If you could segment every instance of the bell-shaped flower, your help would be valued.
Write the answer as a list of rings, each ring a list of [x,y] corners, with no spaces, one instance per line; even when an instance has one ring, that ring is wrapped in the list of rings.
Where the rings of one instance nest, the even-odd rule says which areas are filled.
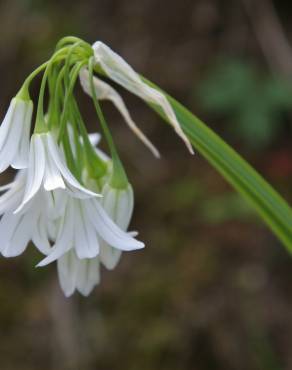
[[[59,188],[64,189],[75,197],[82,198],[97,196],[99,195],[83,187],[69,170],[67,166],[62,152],[59,148],[52,133],[50,132],[37,134],[36,133],[32,135],[30,147],[28,170],[26,185],[22,202],[16,213],[28,202],[32,199],[41,187],[48,191],[51,191]]]
[[[13,98],[3,121],[0,127],[0,172],[4,171],[11,165],[13,168],[18,169],[26,168],[28,164],[29,142],[33,104],[31,100],[25,100],[18,97]]]
[[[102,193],[103,197],[101,201],[104,209],[108,215],[122,230],[126,231],[129,225],[132,216],[134,204],[134,199],[133,190],[130,184],[125,188],[118,189],[113,187],[108,183],[103,187]],[[120,259],[122,252],[122,250],[110,245],[103,240],[100,247],[100,259],[107,269],[112,269],[116,266]]]
[[[100,265],[98,257],[90,259],[79,259],[76,254],[75,250],[71,250],[58,259],[57,264],[57,268],[60,285],[66,297],[71,296],[76,290],[80,292],[83,296],[88,296],[96,285],[100,282]]]
[[[111,246],[124,251],[130,251],[140,249],[144,247],[145,244],[135,239],[129,234],[120,229],[111,219],[104,210],[100,202],[97,198],[85,199],[80,199],[71,197],[64,194],[65,206],[63,214],[59,222],[59,227],[54,246],[48,256],[37,265],[44,266],[58,259],[70,250],[74,250],[78,259],[89,259],[94,258],[100,254],[100,240],[103,240]]]
[[[93,80],[96,98],[99,100],[110,100],[120,112],[128,126],[136,135],[151,151],[158,159],[160,156],[159,151],[155,147],[139,128],[133,120],[122,98],[115,89],[113,89],[110,85],[98,78],[94,76]],[[89,73],[87,69],[83,68],[80,72],[79,76],[81,85],[83,89],[88,95],[92,96],[90,86]]]
[[[19,205],[22,199],[25,187],[26,174],[27,170],[22,170],[17,173],[14,181],[10,184],[8,189],[4,194],[0,196],[0,215],[2,215],[0,222],[0,232],[1,238],[0,251],[4,257],[13,257],[22,254],[28,245],[29,241],[33,241],[36,247],[44,254],[48,254],[50,250],[50,246],[47,229],[49,222],[49,202],[52,201],[50,194],[41,189],[36,195],[25,207],[21,212],[15,214],[14,211]],[[0,190],[3,190],[3,186]]]
[[[98,64],[109,78],[129,91],[149,103],[152,103],[158,106],[164,113],[169,122],[173,127],[176,132],[182,139],[191,153],[194,153],[191,144],[182,129],[170,104],[163,93],[145,83],[141,78],[125,60],[106,45],[100,41],[98,41],[93,44],[94,57],[96,64]]]

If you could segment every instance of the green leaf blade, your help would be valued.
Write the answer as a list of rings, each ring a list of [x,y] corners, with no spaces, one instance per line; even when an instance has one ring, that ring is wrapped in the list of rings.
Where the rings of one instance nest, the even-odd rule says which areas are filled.
[[[169,101],[173,108],[179,122],[182,128],[196,150],[202,154],[208,161],[241,195],[245,197],[275,234],[283,243],[289,252],[292,253],[292,209],[288,204],[268,183],[264,178],[260,175],[233,149],[226,143],[214,132],[182,105],[174,99],[166,94]],[[154,105],[149,105],[166,120],[164,114]],[[152,86],[156,86],[147,81]]]

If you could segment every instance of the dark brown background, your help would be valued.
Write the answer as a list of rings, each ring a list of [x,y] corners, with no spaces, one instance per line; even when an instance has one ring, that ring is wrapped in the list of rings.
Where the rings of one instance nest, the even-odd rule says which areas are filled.
[[[18,258],[0,261],[0,368],[4,370],[65,370],[69,369],[132,370],[208,370],[292,369],[292,260],[281,245],[253,212],[199,154],[191,157],[175,134],[137,99],[125,93],[125,98],[134,118],[160,149],[163,158],[159,161],[153,158],[128,130],[119,115],[110,104],[105,104],[106,113],[136,194],[136,205],[132,228],[139,231],[147,246],[143,251],[125,255],[114,272],[102,271],[102,283],[87,300],[76,295],[68,301],[63,297],[57,284],[55,266],[39,269],[33,267],[41,257],[30,247],[26,254]],[[236,119],[230,119],[228,110],[222,115],[207,109],[201,98],[202,87],[216,67],[218,58],[235,59],[244,65],[249,64],[261,75],[282,77],[288,84],[292,73],[292,5],[290,1],[204,0],[159,1],[155,0],[94,0],[90,1],[2,0],[0,4],[0,112],[2,117],[11,98],[17,91],[27,74],[50,55],[58,39],[66,35],[80,36],[90,42],[100,39],[124,56],[136,69],[174,95],[205,121],[241,153],[292,203],[291,138],[291,109],[279,113],[275,123],[280,130],[263,146],[243,140],[233,132],[238,123]],[[97,122],[87,98],[80,95],[89,127],[93,130]],[[262,97],[259,92],[252,110],[256,113]],[[3,184],[9,176],[4,174],[1,179]],[[255,78],[255,88],[262,80]],[[222,92],[228,90],[223,83]]]

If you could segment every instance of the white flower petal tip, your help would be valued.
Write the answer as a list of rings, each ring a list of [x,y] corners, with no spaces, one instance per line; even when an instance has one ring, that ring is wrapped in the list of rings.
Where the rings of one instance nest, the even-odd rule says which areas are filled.
[[[33,107],[32,101],[28,100],[23,100],[19,98],[13,98],[3,121],[0,127],[0,172],[5,171],[10,166],[16,169],[22,169],[28,167],[29,140]]]
[[[107,245],[105,245],[101,247],[100,259],[103,264],[108,270],[112,270],[116,267],[120,260],[121,259],[122,251],[119,250],[111,247]]]
[[[95,93],[98,100],[108,100],[112,102],[121,114],[125,121],[128,126],[133,132],[144,144],[153,154],[156,158],[160,158],[160,154],[158,150],[144,134],[139,128],[133,120],[121,96],[110,85],[96,77],[93,78],[94,83]],[[91,91],[89,77],[89,73],[87,69],[83,68],[80,72],[79,76],[81,85],[84,91],[90,96],[92,96]]]
[[[94,53],[95,62],[99,64],[108,77],[129,91],[138,96],[145,101],[156,105],[160,107],[166,116],[168,121],[173,127],[175,131],[185,143],[190,153],[193,154],[193,149],[187,137],[184,133],[169,102],[164,94],[160,91],[146,84],[128,63],[119,55],[106,45],[100,41],[96,41],[92,46]]]
[[[74,252],[74,251],[66,253],[62,258],[58,259],[57,265],[58,275],[61,288],[65,296],[69,297],[74,294],[76,290],[80,292],[85,297],[89,295],[97,284],[99,284],[100,280],[100,266],[99,259],[95,258],[90,260],[79,260]]]
[[[42,260],[35,266],[37,268],[46,266],[48,263],[46,263],[46,258]]]

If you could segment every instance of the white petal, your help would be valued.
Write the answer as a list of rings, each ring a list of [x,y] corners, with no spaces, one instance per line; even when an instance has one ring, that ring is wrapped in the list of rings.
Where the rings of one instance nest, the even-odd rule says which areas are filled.
[[[47,229],[48,219],[47,221],[41,213],[37,218],[33,233],[32,240],[34,244],[40,252],[46,255],[48,255],[49,254],[51,250],[51,246],[49,242],[49,238]]]
[[[98,258],[95,258],[91,259],[79,260],[78,273],[77,279],[76,284],[77,282],[77,288],[80,293],[85,296],[88,296],[96,285],[99,283],[100,279],[100,270],[99,266],[100,266]]]
[[[0,149],[1,151],[4,144],[7,140],[7,136],[10,130],[11,126],[11,121],[13,117],[14,112],[16,103],[17,103],[17,101],[14,97],[11,102],[4,118],[2,123],[0,127]]]
[[[12,183],[9,183],[5,185],[0,186],[0,192],[2,192],[10,189],[12,186],[14,182],[10,182]]]
[[[134,200],[133,191],[130,183],[126,189],[116,189],[111,187],[110,185],[106,184],[103,188],[102,193],[103,197],[102,202],[103,207],[112,220],[123,230],[127,230],[130,221],[132,216],[134,204]]]
[[[100,204],[95,198],[90,200],[84,200],[86,203],[86,208],[91,221],[93,224],[98,234],[109,244],[114,247],[122,250],[129,251],[144,248],[144,243],[136,240],[131,237],[126,233],[119,228],[109,217],[104,210]]]
[[[180,126],[180,125],[170,104],[164,95],[159,91],[147,85],[126,61],[102,42],[98,41],[93,44],[93,48],[96,62],[100,65],[108,77],[145,101],[158,105],[163,111],[168,119],[169,123],[172,125],[176,132],[182,139],[191,153],[193,153],[192,146]]]
[[[60,231],[55,244],[51,250],[50,254],[44,259],[38,263],[37,267],[41,267],[46,265],[58,259],[72,248],[73,244],[74,230],[74,209],[71,203],[72,202],[68,202],[60,227]]]
[[[20,140],[21,140],[25,116],[25,112],[23,108],[24,108],[22,104],[16,103],[12,114],[10,118],[9,126],[7,131],[5,127],[6,134],[4,140],[0,149],[0,172],[4,172],[11,163],[17,152],[18,145]]]
[[[82,205],[82,201],[76,200],[75,203],[76,204],[75,211],[75,245],[77,257],[80,259],[96,257],[99,253],[99,244],[95,230],[90,220],[89,220],[85,210]]]
[[[59,170],[56,165],[51,156],[48,147],[48,142],[47,144],[48,135],[43,135],[43,144],[45,152],[46,159],[46,163],[44,175],[44,186],[45,190],[49,191],[54,190],[59,188],[63,189],[65,188],[65,184]]]
[[[27,100],[25,109],[26,109],[25,115],[24,122],[22,122],[22,134],[18,144],[17,152],[16,153],[11,164],[12,167],[16,169],[20,169],[27,168],[28,164],[29,154],[30,134],[32,114],[33,110],[33,105],[32,101],[28,101]]]
[[[1,251],[4,257],[13,257],[22,254],[31,238],[32,232],[34,226],[35,218],[31,214],[29,218],[24,215],[15,215],[11,213],[5,213],[1,220],[0,232],[2,237],[3,247]]]
[[[8,212],[3,215],[3,216],[0,221],[0,241],[1,239],[0,248],[1,252],[9,247],[13,234],[18,225],[21,221],[21,215],[15,215],[15,218],[11,212]]]
[[[69,251],[71,252],[68,252],[59,259],[58,258],[57,265],[58,275],[60,284],[63,291],[66,297],[67,297],[71,296],[74,292],[76,288],[76,284],[78,269],[78,261],[73,251]]]
[[[16,176],[14,181],[10,184],[6,186],[8,187],[9,185],[9,190],[7,190],[4,194],[0,196],[0,214],[4,214],[3,213],[8,211],[12,212],[13,211],[17,208],[21,201],[23,196],[24,189],[25,183],[24,185],[25,178],[24,174],[20,171]],[[5,186],[1,188],[4,190]]]
[[[129,183],[127,189],[113,189],[110,185],[106,184],[103,188],[102,193],[103,196],[102,200],[102,204],[104,208],[107,213],[116,224],[123,230],[127,229],[132,215],[134,203],[134,199],[132,187]],[[114,269],[118,263],[121,257],[121,251],[117,249],[112,247],[108,244],[102,241],[100,255],[100,259],[107,269]]]
[[[102,243],[101,245],[100,254],[100,259],[104,266],[109,270],[111,270],[115,268],[121,258],[122,252],[121,250],[114,248],[110,246],[106,243]]]
[[[123,100],[119,94],[108,84],[94,76],[94,83],[95,91],[97,99],[102,100],[110,100],[116,107],[120,112],[129,127],[137,136],[150,150],[158,159],[160,156],[159,151],[155,147],[139,128],[133,120]],[[89,78],[89,74],[88,70],[84,68],[81,71],[79,75],[81,84],[84,90],[88,95],[92,96],[91,91]]]
[[[80,184],[75,178],[69,170],[64,162],[62,158],[59,150],[52,136],[48,134],[47,140],[49,153],[63,177],[66,182],[66,185],[76,197],[84,197],[101,196],[87,189]]]
[[[19,212],[28,201],[33,198],[33,197],[37,192],[40,188],[43,180],[46,162],[45,164],[45,153],[43,145],[42,140],[39,134],[34,134],[31,140],[28,171],[24,197],[21,204],[15,212],[15,213]]]

